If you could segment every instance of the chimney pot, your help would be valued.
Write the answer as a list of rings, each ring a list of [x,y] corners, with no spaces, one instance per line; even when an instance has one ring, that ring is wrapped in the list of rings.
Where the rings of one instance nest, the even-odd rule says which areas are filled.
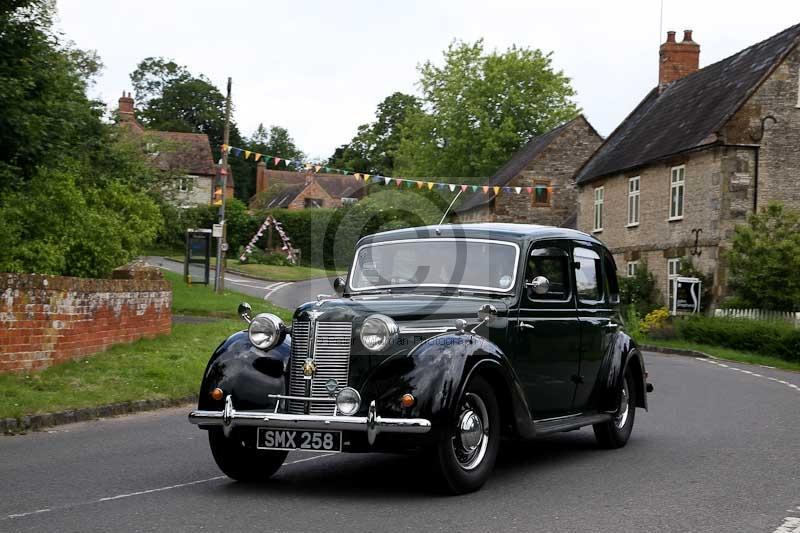
[[[692,42],[692,30],[688,29],[683,31],[685,32],[684,33],[683,42]]]
[[[692,40],[692,30],[684,30],[684,41],[678,44],[675,40],[675,31],[667,31],[667,40],[659,47],[659,92],[663,90],[667,85],[692,73],[699,69],[699,63],[700,45]]]
[[[667,43],[672,43],[676,42],[676,41],[675,37],[676,33],[675,31],[668,31],[667,34]]]

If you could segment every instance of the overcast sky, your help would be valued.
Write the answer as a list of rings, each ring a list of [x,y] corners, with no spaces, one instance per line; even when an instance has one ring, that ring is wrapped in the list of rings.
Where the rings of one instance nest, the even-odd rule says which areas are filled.
[[[417,65],[426,60],[441,61],[441,53],[453,39],[472,41],[482,37],[488,47],[503,50],[513,44],[553,52],[553,64],[572,79],[578,103],[601,134],[608,135],[657,81],[658,47],[668,30],[694,29],[694,40],[701,44],[701,66],[713,63],[800,21],[800,1],[782,0],[664,0],[663,35],[659,35],[660,0],[542,2],[531,0],[394,1],[302,0],[278,1],[208,0],[58,0],[61,30],[81,48],[97,50],[106,66],[92,92],[114,107],[122,90],[132,90],[128,75],[145,56],[164,56],[188,67],[193,74],[204,74],[223,90],[227,76],[233,77],[234,116],[243,134],[248,135],[261,123],[287,127],[301,149],[312,157],[326,157],[355,134],[358,125],[373,120],[376,104],[394,91],[416,93]]]

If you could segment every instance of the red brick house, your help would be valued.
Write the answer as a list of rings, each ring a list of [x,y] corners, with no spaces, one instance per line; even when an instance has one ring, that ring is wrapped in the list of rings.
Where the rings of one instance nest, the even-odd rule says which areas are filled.
[[[159,169],[176,176],[174,187],[168,191],[169,196],[176,205],[183,207],[212,203],[213,191],[218,169],[213,160],[209,139],[206,134],[147,130],[136,120],[134,113],[134,101],[130,93],[124,94],[119,100],[119,123],[133,133],[143,137],[147,151],[153,158],[153,164]],[[233,198],[234,190],[233,177],[229,170],[227,183],[226,198]]]
[[[356,202],[363,197],[364,191],[363,183],[354,177],[345,175],[274,170],[268,170],[262,160],[257,166],[256,185],[256,193],[251,200],[251,207],[255,206],[258,195],[277,184],[283,188],[265,205],[258,206],[265,208],[282,208],[293,209],[338,207],[344,204]]]
[[[576,172],[602,142],[602,138],[582,114],[542,135],[533,138],[516,153],[489,179],[488,186],[534,188],[533,194],[502,192],[496,196],[490,188],[489,193],[472,192],[455,212],[457,219],[462,222],[512,222],[574,227],[578,208],[576,187],[574,176]]]

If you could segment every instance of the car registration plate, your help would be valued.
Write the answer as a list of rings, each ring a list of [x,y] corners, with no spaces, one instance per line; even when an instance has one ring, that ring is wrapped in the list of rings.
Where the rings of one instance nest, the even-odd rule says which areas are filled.
[[[342,448],[341,431],[315,431],[274,429],[259,427],[257,434],[257,449],[288,450],[323,451],[330,452],[340,452]]]

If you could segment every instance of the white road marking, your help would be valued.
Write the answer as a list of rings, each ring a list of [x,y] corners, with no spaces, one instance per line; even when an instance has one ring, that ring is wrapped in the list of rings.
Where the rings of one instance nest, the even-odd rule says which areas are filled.
[[[696,360],[721,367],[755,377],[772,381],[786,386],[799,392],[800,392],[800,386],[794,384],[774,377],[767,376],[744,369],[718,362],[711,358],[694,357]],[[800,531],[795,532],[800,533]]]
[[[796,516],[789,516],[784,519],[783,524],[773,531],[773,533],[800,533],[800,517]],[[800,505],[794,510],[789,510],[786,512],[794,513],[792,514],[800,515]]]
[[[292,282],[282,282],[278,283],[274,283],[266,287],[265,286],[266,292],[263,298],[264,300],[268,300],[269,297],[275,292],[287,286],[292,284]]]
[[[26,512],[10,514],[1,520],[15,519],[50,512],[56,510],[65,510],[76,507],[106,502],[137,496],[166,491],[184,487],[206,483],[226,478],[228,476],[216,476],[214,477],[177,484],[168,486],[105,497],[89,501],[63,505]],[[301,459],[283,464],[284,467],[299,463],[318,459],[337,454],[329,453],[328,454],[318,455]]]

